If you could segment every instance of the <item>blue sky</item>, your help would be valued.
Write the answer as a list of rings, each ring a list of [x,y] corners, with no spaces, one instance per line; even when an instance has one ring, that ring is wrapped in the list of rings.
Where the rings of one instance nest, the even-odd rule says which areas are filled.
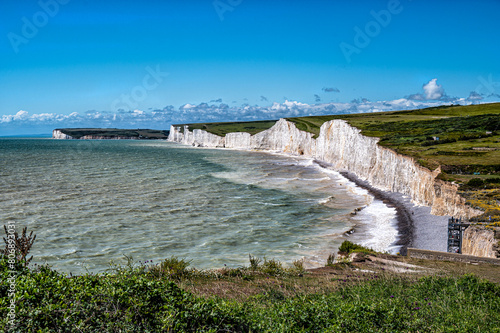
[[[246,120],[299,115],[404,109],[452,103],[470,104],[500,100],[500,1],[426,1],[422,0],[358,1],[199,0],[171,1],[12,0],[3,0],[0,7],[0,135],[46,132],[53,128],[86,126],[167,128],[171,123],[203,121]]]

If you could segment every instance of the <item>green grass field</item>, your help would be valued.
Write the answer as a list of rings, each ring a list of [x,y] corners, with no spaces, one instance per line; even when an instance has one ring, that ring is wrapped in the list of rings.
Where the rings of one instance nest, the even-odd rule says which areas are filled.
[[[273,120],[271,121],[265,121],[243,122],[232,122],[210,123],[188,124],[190,130],[197,129],[201,129],[206,131],[220,136],[224,136],[228,133],[237,132],[245,132],[249,133],[253,135],[260,132],[270,128],[277,122]]]

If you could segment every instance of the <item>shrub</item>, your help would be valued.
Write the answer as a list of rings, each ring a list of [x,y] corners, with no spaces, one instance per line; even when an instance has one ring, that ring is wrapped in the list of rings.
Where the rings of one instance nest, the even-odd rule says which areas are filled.
[[[277,260],[273,259],[268,260],[264,257],[264,261],[260,269],[263,273],[274,276],[284,275],[285,271],[281,262]]]
[[[284,267],[283,263],[278,260],[274,259],[259,258],[249,255],[250,264],[250,268],[241,268],[244,270],[249,270],[253,272],[260,272],[267,275],[274,276],[301,276],[305,271],[303,260],[297,260],[293,261],[291,267]]]
[[[488,178],[484,180],[485,183],[496,184],[500,184],[500,177],[496,177],[494,178]]]
[[[14,251],[17,262],[22,263],[26,268],[33,257],[27,258],[35,240],[37,235],[33,236],[33,232],[32,230],[28,236],[27,233],[27,227],[23,228],[21,237],[16,231],[12,234],[13,238],[9,236],[9,232],[6,226],[4,224],[4,229],[7,239],[3,238],[5,245],[5,249],[0,251],[0,255],[7,257],[9,252],[9,243],[12,242],[14,246]]]
[[[339,249],[339,253],[343,253],[348,254],[355,252],[375,253],[375,251],[369,248],[364,247],[346,240],[340,245]]]
[[[303,273],[305,270],[304,265],[304,261],[302,260],[296,260],[291,264],[293,265],[292,270],[293,270],[299,273]]]
[[[190,271],[187,269],[191,262],[184,259],[179,259],[174,256],[163,260],[160,264],[150,267],[149,271],[153,276],[158,277],[167,277],[172,279],[176,279],[178,280],[186,277],[190,275]]]
[[[484,181],[480,178],[473,178],[467,182],[467,185],[471,187],[480,187],[484,185]]]
[[[249,254],[250,268],[250,269],[254,271],[258,270],[259,266],[261,262],[261,259],[256,257],[254,257]]]
[[[332,253],[328,256],[327,261],[327,262],[326,266],[330,266],[334,265],[335,261],[335,255],[336,254]]]

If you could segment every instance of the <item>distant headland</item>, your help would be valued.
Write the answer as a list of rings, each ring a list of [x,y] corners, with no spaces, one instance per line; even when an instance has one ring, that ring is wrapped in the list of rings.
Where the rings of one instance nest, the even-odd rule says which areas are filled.
[[[63,128],[53,130],[52,134],[52,138],[57,139],[134,139],[138,140],[142,139],[146,140],[167,139],[169,135],[169,130],[136,129],[99,128]]]

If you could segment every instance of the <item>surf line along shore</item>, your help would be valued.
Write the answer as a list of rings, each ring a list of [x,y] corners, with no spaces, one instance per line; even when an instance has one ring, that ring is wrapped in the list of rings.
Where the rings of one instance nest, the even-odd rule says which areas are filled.
[[[358,178],[354,174],[345,172],[340,172],[336,170],[327,162],[311,159],[311,162],[317,165],[322,169],[332,171],[353,183],[354,186],[365,189],[370,196],[381,201],[386,207],[395,208],[396,212],[395,224],[393,221],[392,227],[397,233],[396,239],[392,243],[388,244],[384,251],[389,250],[389,248],[398,248],[398,252],[406,256],[407,248],[413,246],[412,242],[413,236],[413,221],[411,218],[411,213],[406,209],[405,205],[398,201],[388,193],[377,189]],[[222,149],[242,151],[265,153],[273,155],[275,154],[286,157],[300,157],[276,151],[260,150],[240,148],[205,147],[199,146],[195,148],[208,149]],[[354,234],[350,234],[348,231],[344,234],[348,237],[356,234],[357,229],[361,226],[356,222],[350,219],[356,225],[351,229]],[[193,147],[191,144],[185,146]]]
[[[446,232],[448,216],[435,216],[430,213],[431,208],[424,206],[417,206],[410,201],[412,200],[400,193],[381,190],[373,186],[367,181],[361,179],[352,172],[337,170],[329,163],[312,158],[313,163],[324,169],[337,172],[344,178],[351,182],[356,186],[366,190],[370,195],[379,200],[386,206],[396,210],[396,226],[397,234],[395,242],[388,245],[392,248],[399,248],[398,253],[406,256],[408,247],[412,247],[429,250],[442,251],[446,251]],[[260,150],[240,148],[204,147],[196,147],[203,149],[227,149],[231,150],[256,151],[263,153],[278,154],[284,156],[294,156],[285,153],[281,153],[265,150]],[[357,227],[353,227],[354,235]],[[191,145],[185,145],[189,147],[194,147]]]
[[[436,216],[431,213],[431,208],[424,206],[418,206],[413,203],[410,198],[405,196],[401,193],[381,190],[371,185],[368,181],[360,179],[357,175],[350,171],[337,171],[342,176],[353,183],[358,187],[366,190],[376,199],[380,200],[388,207],[394,208],[396,212],[397,229],[398,233],[396,241],[390,246],[399,247],[400,255],[407,255],[407,249],[410,247],[429,250],[447,252],[447,227],[449,216]],[[314,162],[323,168],[333,170],[332,165],[323,161],[314,160]]]
[[[407,203],[403,203],[390,192],[385,192],[371,186],[366,182],[364,182],[351,173],[347,178],[347,173],[340,172],[334,168],[331,164],[308,157],[297,156],[277,151],[231,148],[223,148],[225,149],[260,153],[281,156],[287,158],[295,158],[308,160],[311,164],[316,166],[323,172],[334,173],[340,182],[340,185],[346,183],[346,189],[351,187],[365,190],[366,192],[361,194],[356,191],[352,192],[357,196],[369,196],[371,199],[363,205],[359,206],[348,213],[344,216],[354,225],[348,230],[342,233],[337,234],[341,240],[347,238],[362,245],[378,251],[394,253],[407,254],[407,248],[412,246],[412,225],[409,219],[411,212],[406,210]],[[380,207],[376,202],[377,200],[383,207],[382,217],[373,210],[372,205],[377,207],[377,212],[381,214]],[[387,214],[387,209],[392,213],[392,217],[387,216],[383,219],[383,215]],[[360,212],[360,219],[353,216],[359,214],[356,212]],[[387,237],[394,239],[388,241]],[[397,214],[400,209],[402,214]],[[206,147],[209,150],[214,148]],[[357,185],[358,181],[361,186]],[[384,242],[383,246],[380,242]]]
[[[405,204],[397,200],[389,193],[376,188],[372,186],[366,181],[362,180],[352,173],[345,171],[339,171],[339,174],[348,180],[352,182],[357,186],[366,190],[375,198],[383,202],[386,206],[395,208],[396,212],[397,226],[398,234],[396,242],[390,245],[400,247],[399,253],[402,255],[407,255],[407,248],[413,246],[414,230],[414,221],[412,217],[412,213],[405,205]],[[325,162],[317,160],[313,161],[321,167],[326,169],[330,169],[331,165]]]

